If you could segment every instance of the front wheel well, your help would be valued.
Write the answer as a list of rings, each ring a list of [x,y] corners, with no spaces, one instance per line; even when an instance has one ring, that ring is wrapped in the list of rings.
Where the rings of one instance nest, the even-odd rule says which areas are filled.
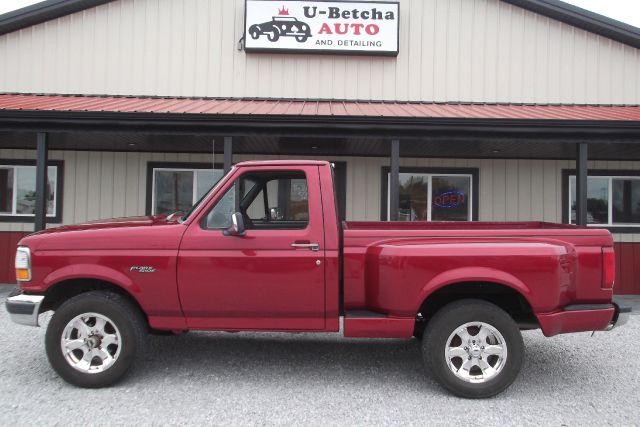
[[[501,308],[511,316],[521,329],[537,329],[539,325],[531,306],[525,297],[513,288],[501,284],[489,282],[463,282],[445,286],[429,295],[422,303],[417,314],[414,335],[420,337],[429,321],[435,314],[439,310],[448,304],[458,300],[472,298],[490,302]]]
[[[60,282],[50,287],[45,293],[45,297],[40,309],[41,313],[52,310],[55,311],[63,303],[69,299],[86,292],[93,291],[106,291],[115,293],[121,295],[131,301],[138,309],[143,316],[148,326],[148,320],[144,311],[136,299],[131,296],[126,290],[119,286],[109,282],[97,279],[72,279]]]

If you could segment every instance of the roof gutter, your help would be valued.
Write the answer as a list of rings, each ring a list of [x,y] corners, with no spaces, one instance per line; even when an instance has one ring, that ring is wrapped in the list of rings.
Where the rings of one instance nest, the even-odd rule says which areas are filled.
[[[529,138],[539,140],[557,138],[571,142],[588,140],[592,142],[640,142],[640,121],[504,119],[369,117],[242,115],[218,115],[150,113],[92,112],[12,111],[0,111],[0,131],[37,132],[133,132],[153,134],[222,134],[233,136],[263,135],[305,137],[376,137],[414,139],[422,139],[426,136],[456,136]]]
[[[17,10],[0,15],[0,35],[8,33],[35,25],[64,16],[107,3],[114,0],[47,0]]]

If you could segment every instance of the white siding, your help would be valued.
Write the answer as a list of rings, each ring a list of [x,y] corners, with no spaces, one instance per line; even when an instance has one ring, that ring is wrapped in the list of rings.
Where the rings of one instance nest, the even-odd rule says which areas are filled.
[[[401,0],[400,53],[397,58],[344,56],[247,54],[236,49],[244,26],[244,0],[120,0],[12,33],[0,36],[0,92],[236,97],[310,98],[496,102],[640,104],[640,56],[637,49],[550,19],[497,0]]]
[[[145,214],[147,163],[151,161],[212,163],[212,154],[62,151],[50,151],[50,158],[64,160],[64,182],[63,223],[68,224],[97,219]],[[554,160],[451,159],[401,158],[401,166],[414,167],[458,167],[479,169],[479,221],[539,221],[562,222],[562,170],[575,168],[574,161]],[[332,157],[332,161],[343,161],[347,162],[346,179],[346,212],[348,220],[379,220],[381,204],[381,168],[390,164],[387,158],[363,157]],[[640,161],[591,161],[588,166],[593,169],[611,169],[640,170]],[[0,149],[0,159],[35,159],[35,150]],[[0,223],[0,231],[30,231],[34,228],[31,224]],[[292,156],[274,156],[236,155],[234,162],[258,159],[284,159]],[[614,234],[616,241],[640,241],[640,234]],[[313,160],[312,156],[294,156]],[[216,161],[223,161],[220,154]]]

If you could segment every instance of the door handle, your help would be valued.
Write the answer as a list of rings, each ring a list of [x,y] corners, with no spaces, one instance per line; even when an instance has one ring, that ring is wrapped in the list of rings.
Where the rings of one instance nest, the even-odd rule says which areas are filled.
[[[319,251],[319,244],[317,243],[307,243],[295,242],[290,244],[291,247],[296,248],[307,248],[313,251]]]

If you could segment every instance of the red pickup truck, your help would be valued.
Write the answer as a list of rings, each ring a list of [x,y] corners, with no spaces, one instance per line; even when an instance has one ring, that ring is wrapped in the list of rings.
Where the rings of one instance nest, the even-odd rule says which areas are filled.
[[[106,387],[121,378],[144,347],[147,333],[178,333],[190,330],[235,331],[337,332],[342,328],[345,337],[414,338],[420,340],[425,364],[440,383],[455,394],[466,397],[487,397],[501,392],[515,380],[525,356],[520,330],[538,328],[547,336],[570,332],[604,330],[623,323],[629,310],[612,301],[615,265],[612,237],[607,230],[537,222],[513,223],[338,222],[331,163],[320,161],[267,161],[239,163],[186,214],[116,219],[62,227],[31,234],[20,241],[16,256],[16,274],[20,287],[5,302],[13,321],[37,326],[39,313],[54,310],[45,338],[47,357],[61,378],[82,387]]]

